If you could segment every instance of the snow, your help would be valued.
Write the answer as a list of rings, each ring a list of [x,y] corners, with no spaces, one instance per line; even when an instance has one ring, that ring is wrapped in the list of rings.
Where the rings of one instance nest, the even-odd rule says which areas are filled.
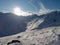
[[[57,22],[54,22],[52,21],[52,24],[51,24],[51,21],[49,21],[55,19],[54,16],[56,16],[54,15],[54,16],[51,15],[49,15],[49,17],[48,16],[44,18],[37,18],[33,20],[27,24],[27,28],[25,32],[19,33],[18,34],[12,35],[11,36],[2,37],[0,38],[0,45],[7,45],[7,43],[11,42],[12,40],[17,40],[20,41],[20,43],[16,43],[16,42],[9,45],[34,45],[35,44],[35,45],[60,45],[60,39],[58,39],[60,37],[58,36],[60,34],[60,25],[57,24],[60,24],[60,20],[58,20],[58,19],[60,19],[60,17],[58,16],[57,17],[59,17],[58,19],[56,18],[58,20]],[[41,27],[40,29],[36,27],[39,27],[39,25],[41,25],[40,27]],[[17,36],[20,36],[18,39]],[[48,22],[50,22],[49,24]],[[48,25],[48,27],[46,27]],[[55,13],[53,12],[55,14]],[[51,17],[53,17],[51,18]],[[43,25],[43,24],[45,24]],[[57,25],[55,26],[55,25]],[[49,13],[50,14],[50,13]],[[47,23],[48,23],[48,24]],[[42,24],[42,25],[41,24]],[[50,25],[51,24],[51,25]],[[44,27],[43,26],[44,26]],[[42,28],[43,27],[43,28]]]
[[[39,30],[39,31],[30,31],[30,32],[24,32],[24,33],[21,33],[13,36],[15,36],[3,37],[3,38],[0,38],[0,40],[2,45],[6,45],[7,43],[10,42],[11,40],[16,40],[16,39],[18,40],[21,41],[22,44],[25,45],[35,44],[35,45],[45,45],[47,43],[51,42],[52,41],[57,39],[57,36],[54,34],[51,29],[50,30],[42,29],[46,31],[41,31]],[[16,36],[20,35],[21,36],[21,38],[16,38]],[[14,45],[17,45],[17,44],[14,44]],[[53,29],[53,28],[52,28]],[[55,37],[54,36],[55,36]],[[53,37],[54,37],[54,38]],[[12,45],[13,45],[13,44]]]

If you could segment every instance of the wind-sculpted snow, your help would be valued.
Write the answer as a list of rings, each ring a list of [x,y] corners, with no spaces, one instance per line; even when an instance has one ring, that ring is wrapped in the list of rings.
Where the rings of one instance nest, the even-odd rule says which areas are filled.
[[[54,28],[50,27],[52,28],[47,28],[40,30],[36,31],[38,30],[28,31],[30,32],[25,32],[14,35],[6,37],[0,38],[0,43],[3,45],[7,45],[7,43],[12,41],[13,40],[18,40],[22,43],[19,44],[26,45],[33,45],[31,44],[39,45],[43,45],[47,44],[47,45],[53,41],[56,40],[54,41],[58,41],[58,36],[56,35],[55,34],[52,30],[56,29]],[[20,36],[20,38],[17,38],[17,36]]]

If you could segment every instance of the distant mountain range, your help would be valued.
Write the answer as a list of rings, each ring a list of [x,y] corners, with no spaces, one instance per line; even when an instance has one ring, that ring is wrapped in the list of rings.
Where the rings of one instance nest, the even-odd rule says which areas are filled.
[[[40,16],[36,14],[34,14],[30,16],[17,16],[11,13],[4,13],[0,12],[0,37],[9,36],[7,35],[12,35],[26,31],[32,31],[30,30],[40,29],[38,30],[49,27],[53,27],[60,26],[60,11],[54,11],[52,12],[51,12],[47,14],[40,15]]]

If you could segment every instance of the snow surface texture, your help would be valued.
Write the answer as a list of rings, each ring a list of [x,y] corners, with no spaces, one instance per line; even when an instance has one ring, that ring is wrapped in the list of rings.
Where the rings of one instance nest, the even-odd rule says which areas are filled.
[[[53,12],[49,13],[44,15],[46,16],[36,18],[33,20],[29,22],[28,21],[27,28],[25,31],[26,32],[24,32],[14,35],[3,37],[0,38],[0,45],[6,45],[13,40],[17,40],[21,42],[20,43],[16,42],[9,44],[12,45],[60,45],[60,12],[54,11],[56,12]]]

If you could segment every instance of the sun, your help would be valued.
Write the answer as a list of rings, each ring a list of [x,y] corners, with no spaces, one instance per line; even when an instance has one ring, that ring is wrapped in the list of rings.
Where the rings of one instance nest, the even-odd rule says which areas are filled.
[[[20,7],[14,7],[13,9],[13,13],[18,16],[28,16],[33,14],[22,10],[21,9]]]
[[[22,15],[24,15],[24,12],[20,9],[22,8],[16,7],[14,8],[13,9],[13,13],[19,16]]]

